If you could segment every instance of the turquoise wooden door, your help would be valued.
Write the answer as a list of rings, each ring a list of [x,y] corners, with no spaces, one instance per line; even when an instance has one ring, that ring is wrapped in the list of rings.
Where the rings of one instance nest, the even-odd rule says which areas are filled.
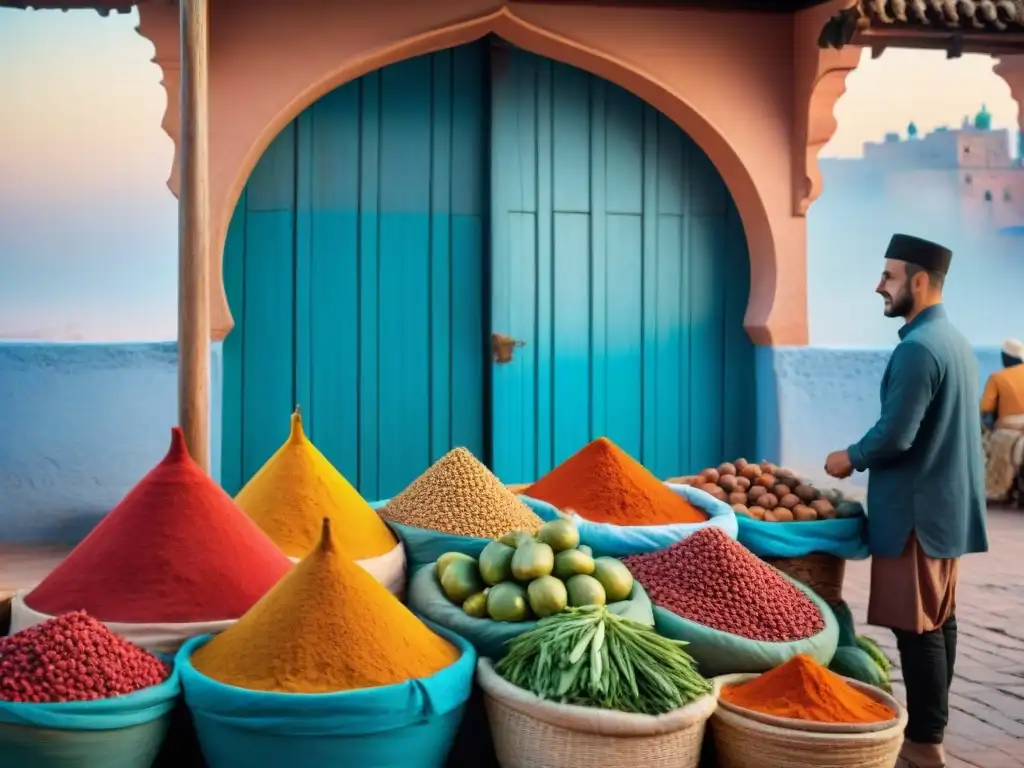
[[[486,60],[479,44],[418,58],[383,69],[333,91],[304,112],[278,136],[255,168],[230,225],[225,255],[225,285],[236,326],[225,341],[222,482],[230,493],[238,490],[286,438],[291,408],[302,405],[310,437],[366,498],[384,498],[396,493],[454,445],[462,445],[486,457],[484,412],[486,327],[484,314],[486,133]]]
[[[577,69],[498,44],[493,49],[491,161],[492,329],[526,343],[508,364],[493,364],[493,467],[506,483],[534,480],[597,436],[608,436],[660,477],[679,474],[751,453],[754,435],[754,351],[741,325],[749,291],[749,267],[745,237],[731,197],[707,156],[669,120],[628,92]]]

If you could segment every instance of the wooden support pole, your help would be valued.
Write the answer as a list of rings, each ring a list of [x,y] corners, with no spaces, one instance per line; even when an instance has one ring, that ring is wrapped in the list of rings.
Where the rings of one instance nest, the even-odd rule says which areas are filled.
[[[180,80],[180,142],[178,344],[178,397],[179,419],[191,457],[206,471],[210,471],[209,427],[210,323],[209,252],[209,168],[207,99],[208,91],[208,0],[179,0],[181,61]]]

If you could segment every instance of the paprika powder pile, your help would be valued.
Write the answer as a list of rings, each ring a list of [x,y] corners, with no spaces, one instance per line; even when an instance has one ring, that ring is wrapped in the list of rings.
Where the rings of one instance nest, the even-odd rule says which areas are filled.
[[[720,697],[735,706],[777,717],[833,724],[866,724],[886,722],[897,716],[891,708],[856,689],[840,676],[822,666],[809,656],[799,654],[780,666],[744,683],[723,686]]]
[[[331,517],[345,550],[358,561],[373,558],[389,552],[398,545],[397,539],[380,517],[307,437],[304,433],[300,411],[296,409],[291,418],[290,435],[284,444],[262,467],[236,496],[236,502],[289,557],[301,558],[311,551],[319,537],[324,515]]]
[[[638,462],[607,438],[602,437],[593,441],[559,465],[523,492],[527,496],[544,501],[564,510],[573,510],[588,521],[618,525],[639,526],[706,522],[708,514],[672,491]]]
[[[173,428],[169,452],[47,577],[24,598],[28,608],[52,616],[83,609],[101,622],[158,624],[224,621],[240,617],[293,567],[288,558],[189,456],[180,427]]]
[[[330,519],[324,517],[320,542],[280,583],[236,623],[197,650],[190,661],[199,672],[222,683],[251,690],[294,693],[328,693],[385,686],[430,676],[455,663],[461,655],[458,649],[427,626],[351,558],[334,538]]]

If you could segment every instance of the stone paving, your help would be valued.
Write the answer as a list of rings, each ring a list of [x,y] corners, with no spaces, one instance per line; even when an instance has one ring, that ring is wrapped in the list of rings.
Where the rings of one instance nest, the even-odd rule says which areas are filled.
[[[957,598],[958,650],[955,679],[951,695],[951,710],[946,742],[949,768],[1024,768],[1024,513],[991,509],[989,517],[990,553],[966,558],[961,563]],[[859,624],[858,632],[875,638],[891,658],[898,663],[895,641],[891,632],[861,625],[866,616],[869,577],[869,563],[848,563],[844,594]],[[893,686],[902,700],[904,691],[900,681]]]
[[[949,768],[1024,768],[1024,513],[992,509],[989,516],[990,554],[967,558],[961,563],[958,599],[959,646],[947,742]],[[0,546],[0,594],[37,583],[63,556],[66,550],[52,548],[27,550]],[[895,662],[899,663],[892,634],[886,631],[863,626],[868,597],[869,567],[866,563],[849,563],[844,594],[860,624],[859,632],[875,638]],[[897,670],[894,688],[901,699],[904,691]]]

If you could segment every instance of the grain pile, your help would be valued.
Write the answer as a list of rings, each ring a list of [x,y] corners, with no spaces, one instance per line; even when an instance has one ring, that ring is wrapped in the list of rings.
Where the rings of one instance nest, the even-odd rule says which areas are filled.
[[[544,522],[527,506],[512,493],[481,463],[465,448],[457,447],[440,459],[381,510],[381,516],[396,523],[456,535],[480,538],[498,538],[512,531],[521,530],[536,532]]]

